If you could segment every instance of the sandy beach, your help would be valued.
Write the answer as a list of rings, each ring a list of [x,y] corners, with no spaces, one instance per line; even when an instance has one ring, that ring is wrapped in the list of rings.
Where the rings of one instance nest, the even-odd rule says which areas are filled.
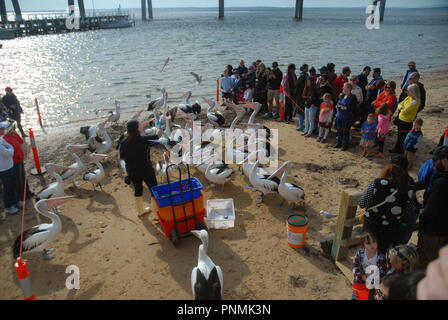
[[[327,219],[318,214],[321,209],[338,214],[341,193],[348,178],[362,192],[377,175],[388,160],[362,158],[359,145],[360,132],[353,131],[351,148],[346,152],[330,148],[335,142],[334,131],[326,144],[317,143],[314,138],[304,138],[295,130],[296,125],[266,121],[260,115],[257,120],[269,127],[279,129],[279,164],[289,159],[293,164],[288,181],[298,184],[305,190],[305,205],[295,211],[308,217],[309,225],[305,248],[293,249],[287,245],[285,221],[291,213],[276,207],[281,201],[280,195],[268,195],[264,204],[256,205],[256,193],[247,188],[248,178],[235,173],[222,194],[214,190],[201,173],[193,167],[191,171],[204,185],[204,199],[234,198],[236,213],[235,228],[226,230],[210,230],[209,256],[222,268],[224,275],[223,299],[335,300],[352,298],[351,284],[335,265],[323,255],[319,242],[334,233],[337,218]],[[94,191],[90,183],[82,181],[79,190],[67,183],[65,187],[66,195],[74,195],[74,199],[61,207],[62,232],[53,243],[55,258],[46,262],[38,252],[25,256],[37,299],[162,299],[167,300],[192,299],[190,277],[192,268],[197,264],[199,240],[194,237],[182,239],[177,249],[163,233],[155,212],[138,218],[134,206],[133,189],[123,182],[124,176],[117,159],[115,147],[104,162],[107,178],[103,191]],[[447,122],[448,90],[447,69],[422,72],[423,82],[427,91],[427,105],[420,115],[424,120],[422,145],[416,154],[415,169],[430,157],[429,153],[437,144]],[[0,226],[0,282],[0,299],[23,299],[13,265],[12,246],[20,231],[21,214],[5,216],[2,203]],[[40,134],[36,137],[41,163],[71,164],[73,160],[64,147],[69,143],[77,144],[86,142],[84,136],[80,134],[79,127],[48,130],[48,135]],[[80,290],[70,290],[65,287],[67,275],[64,270],[72,264],[80,268]],[[25,215],[25,229],[48,221],[34,210],[33,202],[28,200]],[[114,141],[125,129],[124,123],[130,118],[130,114],[123,114],[119,125],[107,125],[107,130]],[[162,158],[164,147],[158,146],[152,149],[151,158],[154,163]],[[40,178],[29,175],[31,189],[36,192],[42,188]],[[387,156],[397,137],[391,135],[386,139],[385,150]],[[81,156],[89,168],[95,167],[85,154]],[[228,111],[227,126],[233,120],[234,112]],[[52,182],[51,177],[44,175],[46,183]],[[149,191],[145,190],[145,200],[149,198]],[[410,174],[416,178],[417,168]],[[401,79],[393,79],[399,84]]]

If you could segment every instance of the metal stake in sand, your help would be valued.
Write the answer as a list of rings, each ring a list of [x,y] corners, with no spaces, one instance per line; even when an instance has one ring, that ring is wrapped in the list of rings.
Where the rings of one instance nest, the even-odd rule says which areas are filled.
[[[46,132],[43,126],[42,119],[40,113],[39,105],[37,97],[35,97],[35,104],[37,109],[37,113],[40,126],[43,132],[46,134]]]
[[[36,167],[31,170],[30,173],[34,175],[41,175],[46,172],[45,168],[41,168],[39,159],[38,152],[35,141],[34,134],[31,128],[29,128],[29,133],[33,155]]]

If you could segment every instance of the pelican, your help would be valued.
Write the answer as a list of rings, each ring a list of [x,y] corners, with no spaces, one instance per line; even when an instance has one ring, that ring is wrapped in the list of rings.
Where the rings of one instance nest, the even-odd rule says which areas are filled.
[[[278,191],[281,197],[285,200],[294,204],[287,210],[289,211],[294,210],[296,202],[303,202],[305,195],[304,190],[298,186],[294,184],[288,183],[286,182],[286,178],[291,168],[291,161],[286,161],[282,166],[271,175],[268,179],[278,175],[279,173],[283,173],[278,187]],[[283,204],[283,201],[280,205],[280,208]]]
[[[186,95],[186,99],[184,104],[179,104],[178,108],[184,112],[184,113],[188,114],[192,114],[194,115],[194,119],[197,119],[197,115],[201,113],[201,107],[199,103],[197,101],[193,104],[191,104],[190,100],[192,93],[193,92],[189,91],[183,94]]]
[[[60,197],[49,199],[42,199],[35,204],[35,208],[39,213],[48,218],[51,219],[51,224],[41,224],[24,231],[23,233],[22,254],[40,251],[45,259],[52,259],[55,257],[50,253],[54,251],[54,248],[46,249],[53,240],[58,236],[61,231],[61,221],[58,215],[50,211],[50,210],[67,202],[73,198],[71,195],[66,197]],[[16,260],[20,255],[20,250],[21,236],[19,235],[13,246],[13,253]]]
[[[101,143],[96,142],[96,141],[91,138],[91,140],[89,140],[89,145],[93,144],[94,151],[95,153],[100,154],[106,154],[111,149],[112,145],[112,141],[110,137],[104,127],[108,120],[106,120],[98,125],[98,129],[99,133],[104,139],[105,140]]]
[[[219,111],[213,112],[212,111],[216,104],[216,102],[205,98],[203,98],[204,102],[205,100],[209,106],[209,107],[207,111],[207,118],[213,123],[219,127],[220,127],[224,126],[225,122],[225,119],[223,115]]]
[[[259,161],[258,159],[252,168],[249,179],[251,184],[255,187],[254,188],[261,192],[260,200],[259,200],[255,203],[259,204],[264,201],[264,198],[267,194],[276,193],[278,192],[278,189],[279,183],[269,179],[269,177],[267,178],[262,178],[257,175],[257,173],[259,165]],[[249,161],[250,157],[248,157],[243,161]]]
[[[108,120],[110,122],[117,123],[120,118],[120,106],[119,101],[115,100],[115,112],[111,111],[109,111],[109,115]]]
[[[257,129],[264,129],[266,132],[266,137],[268,140],[271,136],[271,132],[269,128],[265,126],[260,123],[254,123],[255,117],[259,112],[261,110],[262,104],[255,102],[254,110],[250,117],[248,121],[248,127],[251,127]]]
[[[200,76],[197,74],[193,72],[190,72],[191,75],[195,78],[197,85],[197,86],[201,86],[200,85],[202,81],[202,76]]]
[[[69,145],[67,146],[67,150],[72,154],[75,159],[76,163],[73,164],[68,167],[69,169],[62,173],[62,177],[65,183],[66,182],[72,181],[74,186],[75,187],[79,187],[75,181],[76,178],[81,175],[84,168],[84,164],[83,163],[79,157],[75,152],[76,150],[80,150],[87,149],[88,145],[87,144],[83,145]]]
[[[69,167],[58,165],[50,163],[45,164],[45,168],[49,175],[56,179],[56,182],[52,183],[45,189],[37,194],[36,198],[38,201],[42,199],[46,199],[60,197],[64,194],[64,182],[62,177],[56,172],[60,172],[64,170],[68,170]]]
[[[103,167],[100,162],[101,161],[103,160],[108,156],[104,154],[98,154],[94,153],[90,155],[91,158],[98,167],[98,169],[97,169],[92,172],[86,173],[83,178],[83,180],[91,182],[95,191],[95,185],[98,185],[101,189],[102,191],[102,183],[105,177],[105,173]]]
[[[263,168],[258,167],[260,168],[257,168],[256,175],[261,179],[267,179],[269,178],[275,182],[279,184],[280,183],[280,179],[279,179],[275,176],[270,177],[271,174]],[[250,176],[254,166],[253,162],[252,164],[248,161],[243,161],[242,168],[243,173],[249,180],[250,182]],[[247,156],[248,160],[254,158],[254,156],[262,151],[263,150],[258,150],[248,155]],[[258,191],[255,187],[250,184],[246,186],[248,188],[253,190],[251,191]]]
[[[99,137],[97,133],[97,126],[95,125],[96,126],[85,127],[81,127],[80,129],[80,133],[85,135],[86,139],[87,142],[89,146],[89,149],[92,153],[95,149],[95,144],[102,143],[104,140]]]
[[[199,238],[203,243],[199,246],[198,261],[198,265],[192,270],[191,277],[191,283],[193,296],[195,300],[218,300],[222,299],[223,285],[223,276],[221,268],[213,263],[207,253],[208,250],[209,238],[207,230],[193,230],[192,234]]]
[[[158,161],[156,165],[156,172],[160,175],[161,179],[163,182],[166,176],[168,166],[172,165],[171,164],[171,161],[166,151],[163,153],[164,161]],[[172,167],[169,168],[168,172],[170,176],[172,172]]]
[[[221,188],[221,192],[223,192],[224,188],[224,184],[230,180],[231,175],[234,171],[230,168],[213,168],[213,164],[209,164],[205,173],[205,175],[206,179],[215,184],[215,186],[219,184],[219,185],[223,186]]]
[[[165,102],[167,98],[166,90],[167,89],[163,88],[161,90],[162,95],[159,99],[154,101],[150,103],[149,102],[148,109],[146,110],[150,111],[154,109],[156,109],[162,106]]]

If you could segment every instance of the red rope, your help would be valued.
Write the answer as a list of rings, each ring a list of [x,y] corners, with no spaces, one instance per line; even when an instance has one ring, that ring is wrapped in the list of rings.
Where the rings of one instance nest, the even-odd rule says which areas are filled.
[[[27,188],[27,171],[28,163],[30,152],[30,145],[28,145],[27,152],[27,159],[25,163],[24,164],[24,169],[25,173],[24,184],[23,203],[22,210],[21,232],[20,247],[20,259],[22,259],[23,236],[24,226],[24,217],[26,204]]]

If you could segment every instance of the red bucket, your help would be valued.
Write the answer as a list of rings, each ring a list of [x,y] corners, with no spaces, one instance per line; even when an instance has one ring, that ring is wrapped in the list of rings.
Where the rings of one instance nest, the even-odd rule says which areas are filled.
[[[355,295],[355,300],[368,300],[369,296],[369,288],[368,290],[365,284],[357,283],[355,283],[353,286],[354,291]]]

